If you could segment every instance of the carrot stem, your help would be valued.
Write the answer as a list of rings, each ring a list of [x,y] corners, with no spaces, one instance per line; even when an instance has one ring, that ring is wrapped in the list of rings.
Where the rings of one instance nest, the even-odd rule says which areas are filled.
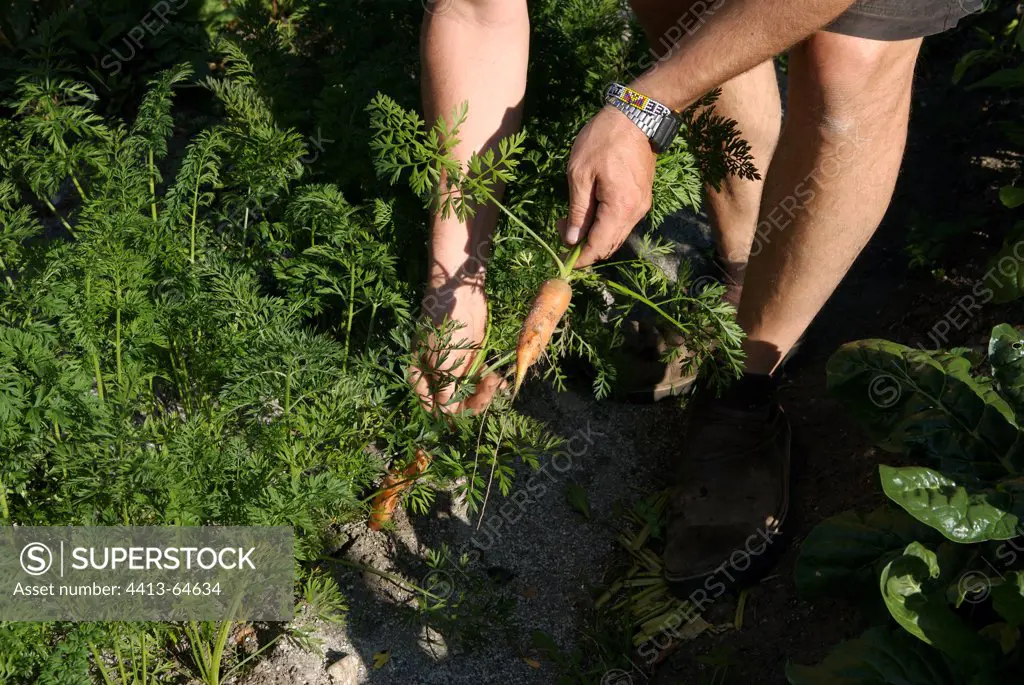
[[[605,284],[617,292],[632,298],[648,306],[678,328],[682,332],[687,332],[687,327],[666,312],[656,304],[647,298],[611,280],[606,280]]]
[[[583,244],[579,243],[573,248],[564,264],[562,271],[560,273],[560,277],[564,280],[568,281],[578,260],[581,253]]]
[[[561,273],[565,273],[565,268],[564,264],[557,254],[554,249],[535,232],[500,202],[493,200],[498,208],[503,212],[515,223],[537,241],[540,246],[547,251],[554,261]]]
[[[495,369],[503,366],[514,359],[517,353],[513,350],[499,358],[498,360],[485,367],[479,374],[481,378],[486,376]]]
[[[487,324],[485,328],[485,332],[484,337],[480,344],[479,350],[474,358],[468,371],[467,376],[472,377],[483,363],[488,347],[492,328],[491,323],[491,305],[489,301],[487,303]]]

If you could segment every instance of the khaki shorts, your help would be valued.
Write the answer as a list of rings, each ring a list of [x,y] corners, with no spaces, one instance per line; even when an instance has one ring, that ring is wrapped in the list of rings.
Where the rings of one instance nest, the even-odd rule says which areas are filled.
[[[825,27],[825,31],[870,39],[891,41],[923,37],[943,32],[952,28],[966,15],[980,11],[983,7],[984,0],[858,0],[853,5],[829,25]]]

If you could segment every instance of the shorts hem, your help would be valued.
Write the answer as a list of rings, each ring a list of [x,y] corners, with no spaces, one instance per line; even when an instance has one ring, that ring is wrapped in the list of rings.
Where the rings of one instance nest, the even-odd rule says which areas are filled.
[[[968,12],[949,10],[944,15],[927,17],[913,16],[884,16],[871,12],[859,11],[855,5],[821,30],[827,32],[882,41],[895,41],[921,38],[945,32],[955,27]]]

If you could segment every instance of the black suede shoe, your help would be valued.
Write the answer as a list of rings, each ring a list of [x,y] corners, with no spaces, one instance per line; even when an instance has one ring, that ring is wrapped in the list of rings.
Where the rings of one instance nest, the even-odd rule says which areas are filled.
[[[789,510],[791,438],[790,426],[775,397],[774,382],[767,376],[744,376],[721,400],[696,396],[688,421],[686,442],[678,464],[675,485],[671,495],[664,561],[664,576],[676,594],[698,603],[713,600],[730,588],[758,581],[773,567],[784,545],[786,520]]]

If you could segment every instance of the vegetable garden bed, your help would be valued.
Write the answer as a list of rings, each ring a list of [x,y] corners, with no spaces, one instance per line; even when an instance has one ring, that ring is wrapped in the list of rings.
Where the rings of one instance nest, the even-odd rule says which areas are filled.
[[[564,165],[572,137],[598,103],[601,85],[643,60],[642,43],[617,2],[533,2],[534,53],[525,129],[459,175],[441,141],[454,137],[465,110],[436,125],[417,118],[415,37],[421,8],[396,0],[352,3],[189,2],[155,31],[136,28],[153,8],[137,3],[14,2],[0,31],[0,525],[288,525],[296,530],[297,622],[291,625],[0,623],[0,681],[13,683],[288,682],[320,679],[351,650],[372,682],[485,681],[489,668],[509,673],[506,682],[603,682],[610,674],[678,682],[836,682],[837,664],[870,661],[875,649],[902,650],[926,666],[917,682],[999,683],[1019,667],[1022,583],[1017,565],[966,589],[960,582],[1017,535],[1021,340],[1012,326],[996,329],[986,355],[954,347],[979,343],[978,327],[922,353],[877,341],[836,351],[828,371],[834,395],[857,409],[875,440],[903,454],[881,474],[884,493],[902,507],[869,514],[860,501],[882,503],[872,474],[877,452],[846,448],[857,464],[822,467],[835,453],[837,429],[856,441],[836,404],[813,406],[812,397],[826,397],[824,363],[839,344],[857,336],[899,338],[849,297],[873,271],[856,271],[818,325],[826,331],[789,387],[791,403],[828,429],[814,432],[805,475],[806,528],[848,504],[861,511],[824,520],[765,585],[706,610],[697,642],[659,647],[657,662],[636,663],[638,613],[602,611],[601,593],[631,571],[615,535],[625,529],[631,554],[659,543],[656,497],[673,440],[644,437],[677,418],[678,407],[626,408],[599,402],[614,385],[618,323],[640,302],[686,336],[694,366],[723,369],[722,384],[737,367],[740,334],[718,288],[690,292],[695,275],[684,260],[670,279],[650,261],[675,251],[656,231],[638,242],[640,257],[575,275],[566,315],[531,357],[544,389],[502,392],[487,413],[438,416],[425,411],[407,383],[419,339],[459,347],[458,328],[419,326],[426,207],[466,214],[491,201],[496,182],[509,183],[487,286],[493,321],[478,370],[507,375],[533,295],[547,279],[568,277],[572,256],[560,253],[553,221],[564,212]],[[715,115],[713,93],[687,113],[685,133],[659,161],[650,224],[699,209],[702,184],[756,173],[735,124]],[[1019,323],[1019,308],[1000,304],[1021,295],[1020,263],[994,287],[981,263],[943,262],[942,245],[918,229],[925,190],[912,188],[897,200],[874,257],[935,266],[909,280],[911,290],[929,291],[937,277],[952,299],[987,283],[996,295],[972,322]],[[786,625],[796,611],[835,640],[856,637],[868,617],[826,630],[821,606],[793,598],[793,574],[800,589],[826,593],[825,606],[862,580],[881,588],[883,626],[827,656],[823,637],[796,644]],[[957,68],[958,78],[1017,89],[1020,25],[978,20],[1001,29]],[[858,566],[857,579],[827,575],[854,521],[902,542]],[[510,522],[507,506],[573,451],[583,421],[615,432],[551,479],[544,496]],[[1013,226],[1019,190],[1003,172],[1000,214],[990,224]],[[988,231],[989,254],[1012,259],[1017,233]],[[499,547],[479,553],[480,528],[504,521]],[[897,402],[870,402],[880,377],[896,379]],[[765,646],[784,653],[766,666],[744,658]],[[902,682],[882,671],[842,683]],[[903,281],[889,277],[867,288],[881,297]],[[909,249],[892,227],[900,218],[912,225]],[[913,385],[955,395],[945,405]],[[933,331],[931,308],[910,325]],[[1020,114],[1003,98],[975,99]],[[405,617],[413,629],[379,629]],[[399,494],[408,515],[389,515]],[[443,642],[445,660],[423,659]],[[910,147],[909,168],[928,154]],[[905,318],[897,306],[883,322]]]

